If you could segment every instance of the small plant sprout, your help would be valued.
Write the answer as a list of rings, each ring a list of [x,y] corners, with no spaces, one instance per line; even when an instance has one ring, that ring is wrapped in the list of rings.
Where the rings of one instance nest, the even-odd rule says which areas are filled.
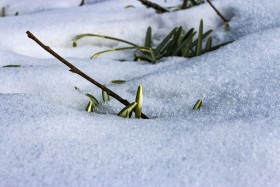
[[[88,94],[84,94],[88,97],[89,97],[90,100],[86,108],[86,111],[89,112],[93,112],[94,108],[99,104],[98,100],[92,95],[87,93]]]
[[[143,86],[140,84],[138,87],[136,96],[135,100],[136,101],[132,103],[121,110],[118,114],[118,116],[126,118],[130,118],[132,114],[132,111],[136,112],[135,113],[135,118],[141,118],[141,114],[143,101]]]
[[[194,106],[193,109],[196,110],[200,109],[202,105],[202,99],[199,99]]]
[[[137,106],[135,108],[135,117],[137,118],[141,118],[141,114],[143,101],[143,88],[141,84],[140,84],[137,91],[136,100],[135,100],[137,104]]]
[[[107,93],[106,91],[102,90],[102,98],[104,102],[106,102],[110,101],[110,97]]]
[[[137,106],[137,102],[134,102],[130,104],[121,110],[118,114],[118,116],[125,118],[130,118],[132,114],[132,112],[135,108]]]

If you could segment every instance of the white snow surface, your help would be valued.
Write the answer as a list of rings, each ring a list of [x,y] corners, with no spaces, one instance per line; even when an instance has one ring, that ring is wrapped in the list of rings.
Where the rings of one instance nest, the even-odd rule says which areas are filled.
[[[223,31],[223,23],[207,3],[187,10],[157,15],[152,9],[148,9],[135,0],[122,0],[90,1],[80,8],[78,0],[42,0],[30,1],[0,0],[0,5],[6,7],[7,16],[0,18],[0,118],[0,186],[61,186],[239,186],[280,186],[280,101],[279,97],[280,83],[280,4],[272,0],[217,0],[213,2],[228,19],[231,28],[229,32]],[[133,51],[117,52],[105,54],[94,60],[88,58],[98,51],[125,46],[124,44],[96,38],[85,38],[78,42],[78,48],[72,48],[72,39],[75,35],[83,33],[94,33],[119,37],[139,44],[143,43],[147,26],[153,27],[154,38],[159,42],[174,26],[182,26],[186,29],[193,27],[197,28],[200,19],[204,19],[205,29],[214,29],[213,38],[216,43],[234,40],[234,42],[213,52],[189,59],[175,57],[165,58],[155,65],[144,62],[133,62]],[[130,101],[134,100],[138,85],[142,84],[144,88],[144,97],[143,112],[152,119],[147,120],[139,119],[123,119],[116,115],[124,106],[112,98],[109,103],[100,105],[94,113],[84,112],[89,99],[83,93],[91,93],[101,100],[101,90],[76,74],[69,72],[68,68],[40,47],[25,34],[28,30],[35,34],[38,38],[87,74]],[[177,5],[182,1],[156,0],[162,5]],[[203,99],[202,109],[195,112],[192,108],[198,99]],[[118,85],[109,82],[115,79],[125,79],[127,83]],[[22,65],[17,68],[3,68],[4,65]],[[136,8],[123,8],[132,4]],[[116,59],[128,59],[122,63]],[[76,85],[82,92],[75,90]],[[12,15],[18,11],[19,16]]]

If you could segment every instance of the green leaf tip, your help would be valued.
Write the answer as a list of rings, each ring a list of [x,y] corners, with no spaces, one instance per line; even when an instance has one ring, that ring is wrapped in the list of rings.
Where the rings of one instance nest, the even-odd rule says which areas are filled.
[[[102,90],[102,98],[104,102],[106,102],[110,101],[110,97],[107,93],[106,91]]]
[[[130,104],[123,108],[118,114],[118,116],[125,118],[130,118],[133,110],[134,110],[137,104],[137,102],[134,102]]]
[[[86,109],[87,112],[93,112],[93,110],[99,103],[97,99],[92,95],[87,93],[88,94],[84,94],[88,97],[89,97],[90,101],[87,106]]]
[[[5,68],[14,68],[21,67],[21,65],[6,65],[1,67]]]
[[[116,84],[122,84],[126,82],[125,80],[112,80],[109,82]]]
[[[201,19],[200,21],[199,30],[197,42],[196,51],[196,56],[199,56],[201,53],[202,48],[202,44],[203,36],[202,38],[203,34],[203,20]]]
[[[193,109],[196,110],[200,109],[202,105],[202,99],[199,99],[194,106]]]
[[[135,108],[135,117],[137,118],[141,118],[141,114],[143,101],[143,86],[140,84],[138,87],[137,93],[135,101],[137,104],[137,106]]]
[[[224,30],[227,31],[225,32],[230,31],[230,26],[228,22],[224,22]]]
[[[85,110],[87,111],[85,112],[90,112],[88,113],[93,112],[94,107],[95,107],[92,101],[90,101],[87,106]]]
[[[151,48],[152,42],[152,28],[149,26],[147,29],[146,33],[145,44],[144,46],[147,48]]]
[[[114,48],[107,50],[101,51],[94,54],[89,58],[93,59],[96,59],[99,55],[110,52],[119,51],[132,49],[136,49],[136,47],[124,47],[120,48]]]
[[[135,8],[135,6],[131,5],[126,5],[128,6],[123,7],[127,9],[128,8]]]

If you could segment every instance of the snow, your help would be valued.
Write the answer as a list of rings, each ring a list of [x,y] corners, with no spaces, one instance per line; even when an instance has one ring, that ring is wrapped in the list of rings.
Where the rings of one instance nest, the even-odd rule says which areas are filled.
[[[12,1],[0,0],[0,5],[7,7],[8,16],[0,18],[0,118],[0,186],[280,186],[280,115],[279,82],[280,36],[280,5],[271,0],[264,1],[218,0],[212,2],[230,19],[231,30],[227,33],[223,29],[223,23],[213,10],[206,3],[188,10],[159,15],[134,0],[87,1],[86,6],[78,7],[80,1],[75,0],[43,1]],[[214,29],[213,38],[218,43],[234,39],[234,42],[218,50],[190,59],[171,57],[163,59],[159,64],[153,65],[146,62],[132,62],[133,56],[131,52],[116,52],[105,54],[94,60],[88,59],[92,54],[102,50],[124,46],[124,44],[96,38],[89,38],[78,41],[78,48],[72,48],[71,40],[75,35],[83,33],[94,33],[119,37],[139,44],[143,44],[146,27],[152,26],[155,39],[159,41],[173,28],[180,25],[187,29],[193,27],[198,28],[200,18],[204,19],[205,29]],[[84,112],[89,99],[83,93],[89,93],[95,96],[101,101],[101,90],[74,73],[28,38],[26,34],[27,29],[35,34],[38,38],[87,74],[130,101],[134,100],[138,85],[142,83],[144,90],[143,112],[152,119],[147,120],[139,119],[123,119],[116,115],[124,106],[114,99],[102,105],[93,113]],[[198,99],[204,99],[201,110],[195,111],[191,109]],[[126,83],[118,85],[110,83],[110,80],[123,79]],[[12,64],[22,65],[17,68],[2,68]],[[178,5],[178,1],[167,0],[168,4]],[[128,5],[134,5],[135,8],[124,9]],[[115,59],[128,59],[122,63]],[[13,16],[15,11],[19,11],[19,16]],[[157,0],[161,5],[165,5],[164,1]]]

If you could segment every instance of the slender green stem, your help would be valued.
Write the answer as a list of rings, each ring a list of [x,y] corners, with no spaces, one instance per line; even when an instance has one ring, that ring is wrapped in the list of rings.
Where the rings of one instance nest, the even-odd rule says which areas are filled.
[[[124,47],[122,48],[115,48],[107,50],[101,51],[97,53],[96,53],[90,57],[92,58],[90,59],[95,59],[96,58],[100,55],[108,52],[119,51],[133,49],[138,49],[135,47]]]
[[[85,37],[96,37],[103,38],[111,40],[117,41],[128,44],[135,47],[139,47],[138,45],[128,41],[113,37],[103,35],[93,34],[88,33],[86,34],[82,34],[78,35],[73,38],[73,46],[76,47],[77,45],[77,43],[76,42],[81,39]]]

